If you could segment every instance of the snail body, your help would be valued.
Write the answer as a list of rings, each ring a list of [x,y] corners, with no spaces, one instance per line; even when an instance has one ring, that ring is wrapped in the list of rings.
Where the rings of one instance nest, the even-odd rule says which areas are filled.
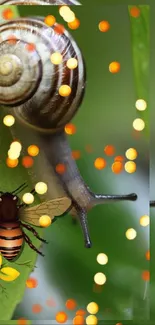
[[[67,5],[80,5],[80,3],[78,1],[74,0],[0,0],[0,5],[64,5],[62,4]]]
[[[56,24],[49,28],[41,19],[17,19],[0,25],[0,33],[1,37],[0,46],[0,104],[6,107],[16,120],[15,124],[19,126],[20,130],[20,140],[23,135],[23,141],[31,141],[35,138],[35,143],[39,145],[41,154],[40,167],[41,165],[40,173],[43,174],[42,170],[49,168],[49,173],[45,176],[49,181],[57,196],[63,192],[71,198],[73,206],[72,214],[76,215],[80,222],[83,231],[86,247],[91,247],[91,242],[88,229],[87,220],[87,213],[94,205],[123,200],[136,200],[136,194],[122,195],[110,195],[94,194],[84,182],[73,159],[64,129],[65,125],[70,121],[75,114],[83,98],[86,80],[85,67],[81,52],[75,41],[66,30],[62,34],[57,33]],[[51,55],[56,52],[62,55],[62,62],[58,65],[54,65],[51,61]],[[62,85],[66,85],[70,87],[71,93],[65,97],[60,94],[59,90]],[[74,69],[69,69],[66,64],[69,58],[75,58],[79,65]],[[59,163],[63,164],[66,168],[64,173],[59,176],[56,172],[56,167]],[[35,45],[29,48],[29,43]],[[24,132],[27,135],[25,140]]]

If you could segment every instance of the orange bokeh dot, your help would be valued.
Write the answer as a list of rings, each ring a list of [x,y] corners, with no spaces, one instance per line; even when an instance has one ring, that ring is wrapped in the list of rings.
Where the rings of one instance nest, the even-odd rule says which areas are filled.
[[[8,157],[7,156],[6,162],[7,166],[11,168],[15,168],[18,164],[18,159],[11,159]]]
[[[147,251],[145,255],[146,259],[149,260],[150,260],[150,251]]]
[[[33,166],[34,162],[32,157],[28,156],[26,156],[22,158],[22,164],[25,168],[29,168]]]
[[[115,325],[124,325],[122,323],[118,323]]]
[[[75,20],[69,23],[68,22],[68,27],[73,30],[77,30],[75,29],[79,28],[80,24],[80,20],[76,18],[75,19]]]
[[[81,154],[79,150],[76,150],[72,151],[72,157],[76,160],[80,158],[81,156]]]
[[[35,145],[30,145],[27,150],[29,155],[32,156],[37,156],[39,152],[39,147]]]
[[[106,167],[106,162],[104,158],[99,157],[99,158],[96,159],[94,163],[95,168],[99,169],[100,170]]]
[[[27,289],[28,288],[36,288],[38,286],[38,282],[37,279],[30,277],[32,278],[29,278],[26,282]]]
[[[65,128],[65,132],[69,135],[72,135],[76,133],[76,126],[74,124],[68,123],[70,124],[66,124]]]
[[[13,11],[11,10],[13,9],[5,9],[4,11],[3,9],[2,16],[3,18],[7,20],[12,19],[14,15]]]
[[[58,323],[65,323],[67,321],[68,317],[66,313],[62,311],[57,313],[55,318]]]
[[[39,304],[34,304],[32,307],[32,312],[35,313],[40,313],[42,310],[43,309],[41,305]]]
[[[31,43],[28,43],[28,45],[27,43],[25,47],[27,51],[32,52],[36,50],[36,48],[35,44]]]
[[[66,308],[70,310],[74,310],[76,308],[77,304],[75,300],[73,299],[68,299],[66,302]]]
[[[66,166],[63,164],[60,163],[56,165],[56,172],[59,174],[63,174],[66,170]]]
[[[148,271],[143,271],[142,274],[142,279],[145,281],[149,281],[150,279],[150,272]]]
[[[123,170],[123,166],[122,162],[118,161],[115,161],[112,165],[112,167],[111,168],[113,173],[118,174],[122,172]]]
[[[88,144],[88,145],[85,146],[85,149],[87,153],[92,153],[93,151],[93,150],[92,146]]]
[[[64,26],[60,24],[58,24],[54,27],[54,31],[58,34],[63,34],[65,30]]]
[[[130,15],[135,18],[139,17],[140,15],[140,9],[137,7],[135,6],[131,8],[130,11]]]
[[[73,325],[84,325],[85,321],[84,317],[82,315],[78,315],[74,317],[73,320]]]
[[[122,156],[117,156],[114,158],[114,162],[115,161],[123,162],[124,161],[124,157]]]
[[[45,24],[50,25],[48,26],[53,26],[55,24],[56,20],[54,16],[53,15],[49,15],[47,16],[46,16],[44,20]]]
[[[113,62],[111,62],[109,66],[109,70],[110,72],[115,74],[116,72],[117,74],[120,70],[120,63],[115,61]]]
[[[110,29],[110,25],[108,21],[101,21],[98,26],[100,31],[102,32],[106,32]]]
[[[86,313],[86,311],[82,309],[80,309],[76,311],[76,315],[84,316]]]
[[[104,149],[105,154],[108,156],[113,156],[115,152],[115,147],[112,145],[107,145]]]
[[[27,325],[28,324],[28,320],[24,318],[20,318],[17,320],[17,324],[20,325]]]

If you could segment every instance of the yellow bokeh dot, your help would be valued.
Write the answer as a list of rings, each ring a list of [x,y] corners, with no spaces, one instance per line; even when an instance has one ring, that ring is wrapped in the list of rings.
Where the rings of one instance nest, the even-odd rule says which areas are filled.
[[[34,201],[34,197],[32,193],[25,193],[22,198],[23,202],[27,204],[32,204]]]
[[[56,52],[52,54],[50,58],[51,62],[56,65],[58,65],[62,63],[62,60],[63,58],[61,54],[62,53]]]
[[[136,229],[131,228],[127,230],[126,233],[126,238],[130,240],[132,240],[136,238],[137,234],[138,233],[134,230]]]
[[[15,123],[15,118],[11,115],[7,115],[3,118],[3,122],[5,126],[10,127]]]
[[[64,21],[66,21],[68,23],[72,23],[75,19],[76,18],[74,12],[70,10],[68,13],[63,16]]]
[[[46,193],[48,188],[46,183],[42,182],[38,182],[35,186],[35,191],[39,194],[45,194]]]
[[[62,85],[59,89],[59,94],[63,97],[69,96],[71,94],[71,90],[70,86],[66,85]]]
[[[103,253],[99,253],[97,256],[97,262],[102,265],[104,265],[108,263],[108,256],[107,255]]]
[[[150,219],[148,215],[145,215],[141,217],[140,220],[140,225],[144,227],[148,226],[150,222]]]
[[[106,276],[101,272],[99,272],[95,274],[94,279],[95,283],[99,285],[103,285],[106,281]]]
[[[126,152],[125,154],[127,158],[127,159],[131,160],[135,160],[137,157],[138,153],[137,153],[136,149],[132,148],[129,148]]]
[[[49,227],[50,226],[52,222],[51,218],[47,215],[42,215],[39,219],[39,223],[41,227]]]
[[[59,8],[59,12],[60,16],[64,17],[67,13],[71,11],[69,7],[65,5],[64,5]]]
[[[145,127],[145,123],[142,119],[138,118],[134,120],[133,123],[133,128],[137,131],[142,131]]]
[[[147,104],[145,100],[141,99],[138,99],[135,104],[135,107],[138,109],[136,110],[143,111],[147,108]]]
[[[69,69],[74,69],[78,66],[78,62],[77,59],[73,58],[69,58],[71,59],[68,59],[67,64],[66,64]]]
[[[99,310],[99,306],[96,304],[98,303],[92,302],[87,305],[87,309],[88,313],[92,314],[96,314]]]
[[[20,155],[20,151],[16,151],[16,150],[9,149],[8,152],[8,157],[13,160],[18,159]]]
[[[35,155],[36,157],[39,153],[39,147],[35,145],[30,145],[27,150],[29,155],[34,157]]]
[[[96,316],[94,315],[90,315],[86,317],[86,324],[89,325],[97,325],[98,324],[98,320]]]
[[[136,163],[132,161],[129,161],[125,163],[124,167],[126,172],[130,173],[134,173],[136,170]]]
[[[13,141],[10,146],[11,151],[12,150],[15,150],[19,152],[22,150],[22,146],[20,142],[16,141]]]

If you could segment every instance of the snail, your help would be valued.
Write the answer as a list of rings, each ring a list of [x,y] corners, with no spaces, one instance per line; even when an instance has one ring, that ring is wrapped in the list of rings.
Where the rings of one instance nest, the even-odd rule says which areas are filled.
[[[39,162],[40,166],[40,175],[47,180],[50,188],[50,195],[55,196],[59,196],[63,193],[71,198],[72,202],[72,207],[71,214],[76,216],[80,223],[83,233],[86,248],[91,247],[91,241],[88,228],[87,216],[87,212],[95,206],[99,204],[128,200],[133,201],[137,199],[137,195],[134,193],[126,195],[110,195],[94,194],[85,183],[79,172],[71,151],[64,128],[74,116],[78,109],[83,99],[86,85],[86,70],[84,60],[80,49],[68,31],[64,29],[63,33],[58,33],[58,24],[56,23],[51,27],[47,26],[41,18],[22,18],[8,21],[0,26],[0,105],[4,106],[15,118],[16,122],[12,128],[20,133],[20,141],[22,136],[24,140],[30,143],[35,139],[35,143],[40,147],[40,154],[37,159],[39,161],[41,154],[43,160]],[[51,59],[51,55],[56,52],[62,55],[62,62],[59,64],[52,64]],[[75,58],[79,64],[73,69],[68,69],[67,64],[69,58]],[[56,173],[56,166],[61,162],[65,167],[65,172],[61,174]],[[66,85],[70,92],[67,97],[60,92],[61,85]]]
[[[74,0],[0,0],[0,5],[7,5],[5,4],[10,5],[63,5],[61,4],[70,5],[80,5],[80,3],[78,1]]]

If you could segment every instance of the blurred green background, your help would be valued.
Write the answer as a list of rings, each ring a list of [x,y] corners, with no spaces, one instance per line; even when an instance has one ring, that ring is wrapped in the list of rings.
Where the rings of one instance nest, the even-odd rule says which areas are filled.
[[[148,7],[141,6],[141,14],[137,21],[131,21],[130,19],[127,5],[105,6],[90,6],[74,7],[74,11],[81,22],[80,28],[74,31],[70,31],[81,49],[86,62],[87,74],[87,80],[86,93],[82,104],[73,121],[77,128],[77,133],[68,137],[72,150],[80,150],[81,158],[76,162],[85,181],[94,192],[112,194],[122,194],[136,192],[138,196],[138,201],[112,204],[97,207],[88,213],[88,219],[93,246],[89,251],[83,247],[83,240],[80,227],[72,224],[70,216],[66,216],[44,231],[44,236],[51,243],[43,248],[45,258],[37,257],[37,267],[32,274],[38,281],[38,287],[34,289],[26,289],[22,302],[17,306],[12,319],[17,319],[21,317],[33,320],[55,320],[56,311],[65,310],[65,301],[71,297],[77,301],[77,309],[85,308],[89,302],[95,301],[99,306],[98,320],[114,320],[132,320],[136,322],[149,319],[149,284],[142,279],[142,272],[149,269],[149,263],[144,256],[149,247],[149,230],[140,226],[139,220],[142,215],[149,215],[149,153],[147,133],[141,131],[138,136],[133,130],[132,124],[134,119],[139,116],[136,111],[135,102],[138,98],[137,82],[145,83],[147,79],[135,80],[133,60],[133,46],[136,39],[137,31],[141,30],[141,38],[139,38],[139,53],[145,53],[144,59],[145,72],[148,71],[148,51],[146,51],[149,19],[144,20],[144,16],[148,18]],[[104,152],[104,147],[109,144],[115,145],[117,155],[124,155],[126,150],[131,147],[135,147],[138,153],[137,164],[137,170],[134,174],[122,173],[117,175],[112,173],[111,168],[114,157],[108,158]],[[60,23],[64,23],[59,14],[57,7],[27,7],[17,8],[21,16],[45,16],[52,13]],[[101,292],[95,292],[93,276],[98,272],[102,272],[106,275],[107,280]],[[101,171],[94,169],[94,160],[98,157],[104,157],[107,162],[107,167]],[[98,23],[102,20],[108,20],[111,26],[110,30],[106,33],[101,33],[98,29]],[[111,74],[108,67],[113,60],[121,63],[121,71],[117,74]],[[100,252],[107,254],[109,260],[107,265],[102,266],[97,263],[96,258]],[[126,240],[125,233],[128,228],[134,228],[137,232],[137,237],[132,241]],[[41,312],[35,315],[32,311],[32,304],[41,304],[43,308]],[[55,307],[48,307],[45,301],[51,297],[55,302]],[[85,149],[86,145],[92,145],[93,153],[87,153]],[[67,312],[70,321],[76,312]],[[144,119],[147,125],[147,114]]]

